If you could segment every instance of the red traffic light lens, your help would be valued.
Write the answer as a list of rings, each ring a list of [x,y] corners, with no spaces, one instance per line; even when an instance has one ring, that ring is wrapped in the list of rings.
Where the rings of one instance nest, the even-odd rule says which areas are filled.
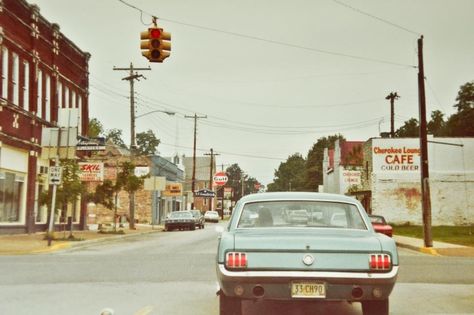
[[[154,29],[150,29],[150,37],[153,38],[159,38],[161,35],[161,30],[156,28],[152,28]]]

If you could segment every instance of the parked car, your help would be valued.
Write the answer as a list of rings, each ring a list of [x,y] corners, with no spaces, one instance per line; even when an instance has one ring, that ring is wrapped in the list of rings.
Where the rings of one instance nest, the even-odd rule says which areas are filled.
[[[219,290],[220,315],[241,315],[242,300],[291,301],[297,303],[337,301],[361,302],[364,315],[389,315],[389,298],[397,277],[399,266],[397,248],[394,240],[375,232],[367,215],[361,204],[353,198],[341,195],[331,194],[295,192],[249,194],[239,200],[227,226],[220,235],[217,252],[216,268]],[[287,220],[292,214],[287,209],[306,209],[309,218],[304,225],[302,220]]]
[[[197,225],[200,229],[204,229],[205,223],[205,219],[201,212],[202,211],[196,210],[190,210],[191,213],[195,219],[196,223],[196,227]]]
[[[388,224],[383,216],[379,215],[369,215],[369,217],[371,221],[373,227],[376,232],[384,234],[390,237],[392,237],[393,233],[393,227]]]
[[[184,230],[184,229],[195,230],[196,226],[196,221],[190,211],[174,211],[176,212],[171,212],[167,218],[165,220],[165,231],[171,231],[175,229]]]
[[[216,224],[219,220],[219,215],[217,211],[206,211],[204,215],[205,221],[208,222],[216,222]]]

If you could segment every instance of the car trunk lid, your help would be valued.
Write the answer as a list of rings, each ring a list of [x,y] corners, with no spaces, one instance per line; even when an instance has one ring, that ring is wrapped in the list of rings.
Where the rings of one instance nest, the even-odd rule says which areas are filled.
[[[285,230],[275,231],[275,229],[260,229],[253,231],[244,231],[235,233],[235,251],[247,253],[248,269],[261,270],[319,270],[360,271],[369,269],[369,254],[381,252],[381,245],[371,232],[362,230],[324,229],[297,229],[289,231]],[[312,256],[305,263],[304,258],[308,255]],[[313,259],[312,263],[308,264]]]

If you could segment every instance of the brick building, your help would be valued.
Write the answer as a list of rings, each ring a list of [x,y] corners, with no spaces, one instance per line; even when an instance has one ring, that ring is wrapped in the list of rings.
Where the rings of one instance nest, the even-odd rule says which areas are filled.
[[[2,0],[0,4],[0,131],[0,233],[21,233],[45,230],[47,226],[47,209],[38,206],[38,197],[41,192],[48,189],[47,177],[43,174],[51,164],[50,159],[41,159],[41,136],[43,128],[57,126],[59,108],[76,108],[78,113],[78,134],[86,135],[88,122],[88,63],[90,54],[81,50],[69,39],[62,34],[58,25],[47,21],[41,14],[38,6],[30,4],[23,0]],[[76,227],[84,227],[85,207],[79,204],[73,211],[73,221]]]

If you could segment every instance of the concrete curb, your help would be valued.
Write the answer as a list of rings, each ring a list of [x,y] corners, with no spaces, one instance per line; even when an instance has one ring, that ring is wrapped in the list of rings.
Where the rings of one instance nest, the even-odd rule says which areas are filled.
[[[64,251],[78,249],[93,245],[99,243],[103,243],[117,241],[121,239],[136,237],[148,234],[155,233],[163,231],[163,228],[160,227],[156,229],[141,232],[137,232],[132,234],[115,235],[111,235],[107,237],[100,238],[81,241],[53,241],[53,244],[49,247],[42,248],[38,249],[28,250],[8,250],[0,252],[0,256],[18,255],[41,254],[45,254],[52,253],[60,251]]]
[[[122,239],[135,237],[153,233],[162,232],[163,230],[162,228],[158,228],[160,229],[153,230],[134,233],[132,234],[114,235],[107,237],[101,238],[82,241],[76,242],[68,242],[73,244],[68,248],[64,248],[66,249],[73,250],[91,246],[98,243],[103,243],[116,241]]]
[[[404,248],[405,248],[423,253],[428,254],[435,256],[441,256],[437,251],[436,249],[427,247],[419,247],[414,245],[398,242],[396,242],[397,246]]]

